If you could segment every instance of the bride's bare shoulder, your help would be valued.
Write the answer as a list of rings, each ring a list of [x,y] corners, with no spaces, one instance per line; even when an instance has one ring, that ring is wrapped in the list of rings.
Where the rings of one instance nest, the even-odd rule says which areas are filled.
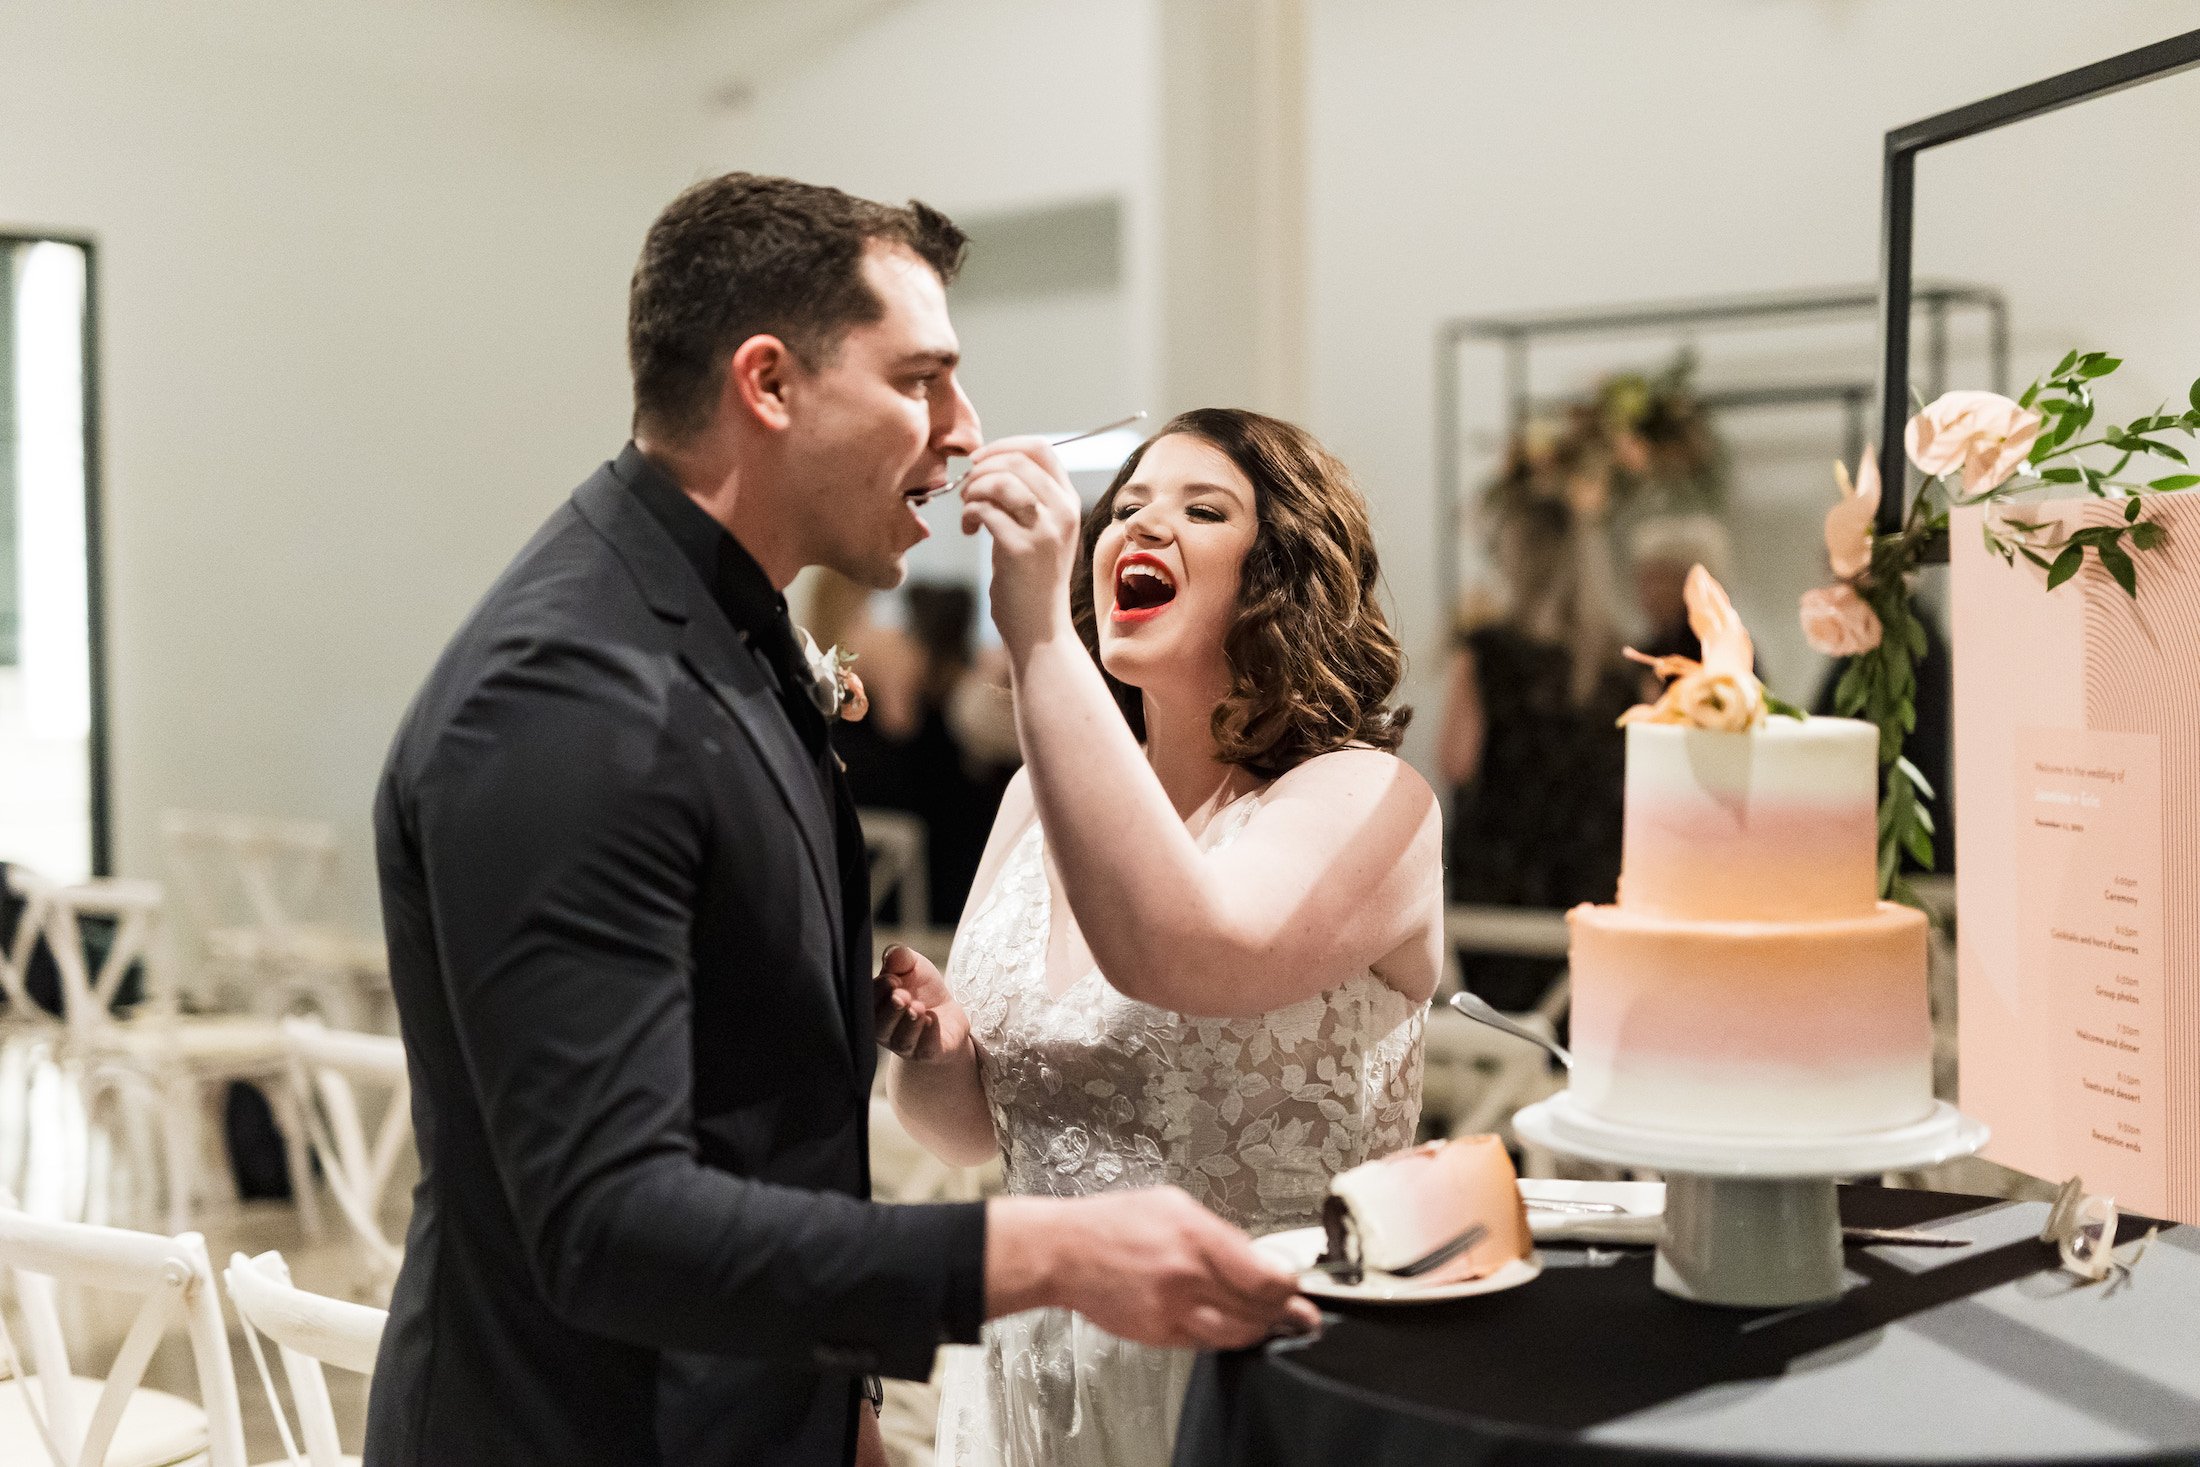
[[[1353,746],[1318,755],[1288,770],[1269,787],[1272,796],[1304,797],[1319,800],[1382,801],[1402,818],[1418,820],[1437,813],[1438,801],[1433,789],[1417,770],[1393,753],[1364,746]]]

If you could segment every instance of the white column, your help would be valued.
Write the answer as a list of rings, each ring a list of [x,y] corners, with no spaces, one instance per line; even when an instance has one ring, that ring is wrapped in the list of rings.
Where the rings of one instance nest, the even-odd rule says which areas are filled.
[[[1244,406],[1299,420],[1307,412],[1308,260],[1305,23],[1303,0],[1163,0],[1160,19],[1161,251],[1160,388],[1165,412],[1198,406]]]

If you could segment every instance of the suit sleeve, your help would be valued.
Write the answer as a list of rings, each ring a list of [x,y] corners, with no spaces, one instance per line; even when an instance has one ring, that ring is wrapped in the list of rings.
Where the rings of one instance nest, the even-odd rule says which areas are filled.
[[[664,688],[641,658],[611,648],[537,645],[505,660],[460,707],[423,763],[409,804],[454,1023],[509,1205],[537,1282],[552,1310],[577,1328],[651,1347],[804,1358],[822,1367],[924,1377],[937,1343],[973,1340],[982,1311],[983,1206],[890,1206],[759,1182],[701,1165],[692,1133],[690,921],[705,839],[695,768],[665,734]]]

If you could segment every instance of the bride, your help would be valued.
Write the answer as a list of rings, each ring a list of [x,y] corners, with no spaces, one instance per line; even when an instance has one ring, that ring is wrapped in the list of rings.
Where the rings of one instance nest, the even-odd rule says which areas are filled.
[[[979,451],[964,489],[963,527],[993,534],[993,612],[1010,659],[1024,766],[1000,809],[945,978],[907,948],[886,954],[878,1019],[892,1102],[909,1132],[947,1162],[974,1166],[1003,1153],[1009,1193],[1050,1196],[1171,1183],[1253,1234],[1314,1224],[1330,1175],[1411,1143],[1419,1113],[1422,1022],[1441,967],[1440,819],[1430,788],[1394,754],[1406,716],[1390,706],[1403,658],[1376,600],[1379,575],[1364,504],[1343,466],[1298,427],[1248,411],[1204,409],[1179,416],[1132,456],[1080,529],[1079,500],[1050,449],[1038,440],[1006,440]],[[1067,1311],[1040,1310],[999,1319],[948,1365],[937,1452],[942,1463],[1136,1467],[1168,1461],[1192,1353],[1123,1343]]]

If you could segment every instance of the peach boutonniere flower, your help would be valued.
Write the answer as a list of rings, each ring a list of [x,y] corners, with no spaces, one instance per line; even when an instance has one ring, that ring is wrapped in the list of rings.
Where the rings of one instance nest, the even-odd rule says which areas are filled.
[[[796,626],[800,647],[810,678],[809,695],[814,706],[829,720],[859,721],[868,713],[868,702],[861,679],[851,668],[858,655],[837,647],[820,649],[806,628]]]

